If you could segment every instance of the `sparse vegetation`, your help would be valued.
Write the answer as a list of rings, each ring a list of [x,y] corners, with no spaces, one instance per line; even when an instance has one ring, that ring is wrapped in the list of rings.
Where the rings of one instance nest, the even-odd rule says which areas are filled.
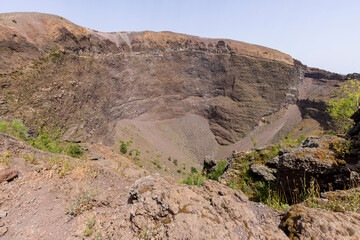
[[[62,134],[60,129],[56,127],[52,128],[44,126],[45,127],[40,127],[38,130],[38,136],[35,138],[30,138],[28,141],[32,146],[41,150],[47,151],[53,153],[61,154],[65,154],[69,156],[77,158],[81,157],[84,153],[85,152],[81,149],[79,145],[73,143],[69,143],[61,142]]]
[[[127,152],[127,147],[125,143],[121,143],[120,148],[120,152],[124,154],[128,153]]]
[[[11,21],[16,24],[17,24],[17,21],[14,19]]]
[[[176,167],[178,164],[178,160],[176,159],[175,158],[173,162]]]
[[[253,144],[253,147],[256,148],[257,146],[257,142],[252,132],[250,135],[251,140]]]
[[[0,163],[8,164],[10,160],[11,155],[10,151],[6,152],[3,152],[2,156],[0,158]]]
[[[71,156],[72,157],[77,158],[81,157],[84,153],[84,152],[79,145],[71,143],[70,143],[67,148],[66,151],[67,155]]]
[[[159,160],[155,159],[157,160],[151,161],[158,169],[161,169],[162,168],[160,164]]]
[[[0,133],[3,133],[11,135],[19,138],[23,140],[26,140],[26,137],[27,129],[24,124],[20,119],[13,119],[13,121],[9,124],[8,122],[4,121],[0,121]]]
[[[130,148],[132,143],[134,142],[132,140],[125,142],[121,140],[119,141],[120,143],[120,151],[122,154],[126,154],[128,150],[128,148]],[[139,153],[140,155],[140,152]]]
[[[206,178],[202,175],[198,173],[190,173],[186,178],[181,181],[182,184],[192,185],[199,186],[204,182]]]
[[[284,136],[281,142],[279,147],[286,148],[294,148],[298,147],[301,143],[303,141],[307,138],[302,134],[299,137],[295,138],[289,134],[288,134]]]
[[[197,169],[195,167],[191,167],[191,173],[195,174],[198,173]]]
[[[352,143],[350,140],[347,140],[343,141],[336,141],[331,143],[330,147],[335,153],[335,157],[342,159],[344,159],[347,155],[351,153],[352,147],[353,149]]]
[[[315,208],[319,208],[330,211],[339,212],[351,211],[356,212],[360,211],[360,188],[353,188],[349,190],[345,191],[334,192],[328,193],[327,200],[321,199],[319,188],[314,182],[311,182],[310,186],[308,190],[308,197],[305,201],[306,206]]]
[[[23,156],[23,157],[25,161],[31,164],[36,164],[37,163],[36,159],[34,155],[27,155],[29,154]]]
[[[84,236],[88,237],[92,235],[94,232],[95,220],[94,216],[93,218],[87,218],[87,221],[85,230],[83,232]]]
[[[94,193],[92,192],[84,191],[86,192],[81,192],[76,195],[73,199],[72,202],[68,208],[67,206],[66,213],[72,216],[76,216],[84,212],[84,211],[92,209],[94,204]]]
[[[183,170],[186,170],[186,163],[181,164],[183,165]]]

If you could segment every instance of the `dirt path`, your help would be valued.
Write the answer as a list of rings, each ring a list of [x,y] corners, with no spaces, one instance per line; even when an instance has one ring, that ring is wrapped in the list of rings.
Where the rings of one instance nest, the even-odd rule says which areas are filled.
[[[9,163],[5,164],[0,161],[0,169],[11,169],[19,172],[19,177],[12,181],[0,183],[0,210],[6,213],[5,217],[0,217],[0,239],[50,239],[84,239],[84,232],[88,219],[95,219],[96,223],[94,228],[102,237],[113,235],[112,219],[116,218],[118,222],[117,228],[128,219],[129,214],[126,210],[129,197],[129,188],[139,177],[144,176],[147,172],[135,166],[127,159],[114,153],[107,147],[93,145],[93,148],[104,157],[97,161],[86,161],[80,164],[81,160],[69,158],[65,156],[52,154],[35,149],[23,142],[11,137],[0,134],[0,153],[2,158],[5,151],[10,153]],[[63,174],[60,172],[68,166],[59,161],[54,165],[49,165],[53,159],[65,159],[71,168]],[[29,156],[35,159],[33,163],[25,161],[24,156]],[[71,210],[84,211],[77,216],[71,215]]]

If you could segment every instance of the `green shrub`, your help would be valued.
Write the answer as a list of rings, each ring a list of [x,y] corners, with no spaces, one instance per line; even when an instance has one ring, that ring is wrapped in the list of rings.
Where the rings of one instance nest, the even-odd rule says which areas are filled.
[[[189,176],[181,181],[182,184],[199,186],[204,182],[206,178],[202,175],[201,174],[197,174],[191,173],[193,174],[189,174]]]
[[[157,160],[151,161],[158,169],[161,169],[162,168],[160,164],[159,160],[155,159]]]
[[[21,138],[21,139],[25,140],[26,138],[27,129],[23,123],[20,119],[14,119],[11,123],[11,127],[14,135],[17,137]]]
[[[340,141],[334,141],[334,142],[330,144],[330,148],[335,152],[335,156],[338,158],[343,159],[348,155],[351,153],[353,146],[352,147],[352,142],[349,140],[345,140],[344,142]]]
[[[37,160],[36,162],[36,158],[35,155],[24,155],[23,157],[25,161],[30,163],[31,164],[36,164]]]
[[[72,157],[77,158],[81,157],[84,153],[84,152],[79,145],[71,143],[69,144],[68,145],[66,150],[65,150],[67,154],[68,155]]]
[[[127,147],[125,143],[121,143],[120,148],[120,152],[124,154],[128,153],[127,152]]]
[[[8,127],[9,124],[8,123],[4,121],[0,121],[0,133],[4,133],[4,134],[8,133],[8,129],[9,125]]]
[[[226,168],[228,164],[227,161],[223,160],[217,163],[217,166],[214,172],[209,173],[209,175],[207,177],[210,179],[215,180],[217,181],[221,175],[222,175]]]
[[[356,80],[350,80],[345,84],[341,86],[341,90],[336,93],[338,95],[337,100],[327,102],[329,106],[327,109],[327,111],[333,119],[337,126],[340,131],[345,132],[353,125],[353,121],[350,117],[357,111],[360,105],[360,81],[355,79]]]
[[[193,174],[198,173],[197,169],[195,167],[191,167],[191,173],[195,173]]]
[[[61,135],[60,129],[56,128],[51,128],[44,126],[46,127],[39,127],[38,132],[38,136],[35,138],[30,139],[30,143],[32,146],[37,148],[41,150],[47,151],[53,153],[58,153],[58,154],[62,153],[63,149],[60,145],[60,141]]]
[[[298,147],[301,143],[303,141],[307,138],[302,134],[297,138],[293,138],[290,134],[286,134],[288,135],[284,136],[280,144],[281,147],[286,148],[294,148]]]
[[[83,232],[84,236],[88,237],[92,235],[94,231],[95,221],[95,219],[93,218],[87,218],[87,222],[85,230]]]
[[[47,151],[52,153],[61,154],[65,154],[72,157],[78,158],[84,154],[84,152],[79,145],[72,143],[65,143],[61,142],[62,134],[60,129],[55,127],[53,128],[48,127],[44,126],[45,127],[39,127],[38,131],[38,135],[36,138],[32,138],[28,140],[28,141],[32,146],[41,150]]]
[[[257,142],[252,132],[250,135],[250,137],[254,147],[255,149],[257,146]]]
[[[19,138],[23,140],[26,140],[27,129],[26,127],[20,119],[15,119],[9,124],[8,122],[4,121],[0,121],[0,133],[10,134],[11,135]]]

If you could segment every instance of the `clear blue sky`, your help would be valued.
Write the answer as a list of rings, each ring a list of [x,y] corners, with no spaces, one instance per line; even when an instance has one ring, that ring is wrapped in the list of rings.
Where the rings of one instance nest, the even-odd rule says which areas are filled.
[[[85,0],[0,0],[0,12],[32,11],[56,14],[62,16],[79,25],[102,31],[139,31],[146,30],[161,31],[165,30],[207,37],[228,38],[261,45],[276,49],[289,54],[307,65],[341,73],[360,72],[360,10],[360,0],[224,0]]]

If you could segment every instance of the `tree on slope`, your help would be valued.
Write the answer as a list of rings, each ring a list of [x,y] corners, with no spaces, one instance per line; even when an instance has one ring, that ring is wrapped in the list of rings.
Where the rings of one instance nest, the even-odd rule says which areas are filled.
[[[339,98],[336,100],[328,102],[329,108],[328,106],[327,111],[333,119],[339,129],[343,132],[347,131],[351,127],[353,123],[352,119],[350,117],[359,109],[360,95],[360,81],[356,79],[349,79],[345,84],[341,86],[341,90],[338,92]]]

